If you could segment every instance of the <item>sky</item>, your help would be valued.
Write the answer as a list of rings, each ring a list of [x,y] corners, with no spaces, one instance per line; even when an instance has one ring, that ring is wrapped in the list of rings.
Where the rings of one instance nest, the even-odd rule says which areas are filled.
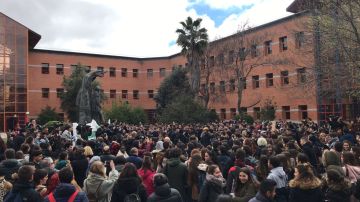
[[[201,26],[207,28],[210,41],[234,34],[242,24],[246,23],[253,27],[290,15],[286,9],[294,0],[125,0],[0,0],[0,12],[14,19],[42,36],[40,41],[35,48],[42,49],[80,52],[135,57],[157,57],[168,56],[178,53],[181,49],[176,43],[177,36],[176,29],[181,28],[180,22],[185,20],[189,16],[194,19],[202,18]]]

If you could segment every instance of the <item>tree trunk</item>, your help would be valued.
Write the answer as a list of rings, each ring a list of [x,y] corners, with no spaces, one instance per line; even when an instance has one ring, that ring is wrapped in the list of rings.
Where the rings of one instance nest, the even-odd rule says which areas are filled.
[[[244,80],[240,77],[238,77],[237,95],[237,109],[239,114],[241,114],[241,110],[242,94],[244,86]]]

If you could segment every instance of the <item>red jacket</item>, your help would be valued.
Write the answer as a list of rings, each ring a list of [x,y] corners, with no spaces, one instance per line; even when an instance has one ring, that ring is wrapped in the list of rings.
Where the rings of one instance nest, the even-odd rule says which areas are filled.
[[[138,174],[142,180],[143,185],[144,185],[148,196],[154,192],[153,179],[154,174],[155,176],[155,172],[151,170],[146,170],[146,172],[144,172],[143,168],[139,169],[138,170]]]

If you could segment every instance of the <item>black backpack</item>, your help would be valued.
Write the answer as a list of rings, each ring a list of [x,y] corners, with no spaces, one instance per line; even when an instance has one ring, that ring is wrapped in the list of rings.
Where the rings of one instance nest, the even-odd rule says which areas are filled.
[[[141,202],[141,199],[138,193],[139,193],[139,188],[140,184],[137,188],[137,191],[135,193],[127,194],[124,198],[124,202]]]

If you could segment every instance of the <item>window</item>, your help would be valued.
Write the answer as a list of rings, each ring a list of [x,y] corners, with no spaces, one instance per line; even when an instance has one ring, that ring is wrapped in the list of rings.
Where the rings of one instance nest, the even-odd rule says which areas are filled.
[[[245,107],[240,107],[240,111],[244,114],[247,114],[247,108]]]
[[[133,77],[136,78],[138,77],[138,69],[133,69]]]
[[[307,105],[300,105],[298,106],[299,110],[299,118],[302,119],[306,119],[308,118]]]
[[[154,91],[152,90],[148,90],[148,98],[154,98]]]
[[[230,118],[233,119],[235,118],[236,114],[236,108],[230,108]]]
[[[211,56],[209,59],[209,67],[211,67],[215,66],[215,60],[214,56]]]
[[[306,81],[306,72],[305,68],[299,68],[301,69],[297,69],[297,73],[298,83],[301,84],[305,83]]]
[[[133,99],[139,99],[139,91],[137,90],[133,90]]]
[[[253,110],[254,114],[254,118],[256,119],[260,119],[260,107],[254,107]]]
[[[292,117],[289,116],[291,115],[290,110],[290,106],[282,106],[282,119],[287,120],[288,120]]]
[[[153,69],[147,69],[147,75],[148,79],[149,77],[153,77]]]
[[[56,89],[57,97],[57,98],[61,98],[62,94],[63,96],[64,90],[63,88],[58,88]]]
[[[288,71],[281,71],[281,81],[282,85],[288,85],[289,83],[289,75]]]
[[[159,72],[160,76],[161,77],[165,77],[166,75],[166,69],[164,68],[160,68],[160,74]]]
[[[210,84],[210,93],[215,93],[215,84],[216,83],[212,82]]]
[[[116,77],[116,68],[114,67],[110,67],[109,69],[109,73],[110,77]]]
[[[260,55],[259,54],[258,48],[256,44],[253,44],[251,47],[251,54],[252,58],[254,58]]]
[[[122,90],[122,99],[127,99],[128,97],[128,91],[126,90]]]
[[[98,65],[97,70],[104,71],[104,67],[100,66],[99,67]]]
[[[273,86],[274,82],[273,84],[273,73],[270,73],[266,74],[266,86],[269,87]]]
[[[230,81],[230,90],[231,92],[235,91],[235,81],[236,80],[232,79]]]
[[[225,81],[220,81],[220,91],[221,93],[225,93],[226,89],[225,85]]]
[[[260,85],[259,76],[257,75],[252,77],[253,83],[253,88],[256,89],[254,88],[259,88]]]
[[[127,68],[121,68],[121,77],[127,77]]]
[[[61,75],[65,74],[64,73],[64,65],[62,64],[56,64],[56,74]]]
[[[110,92],[110,98],[112,99],[116,98],[116,90],[115,89],[111,89]]]
[[[223,120],[227,119],[226,118],[226,109],[220,109],[220,118]]]
[[[279,45],[280,51],[286,51],[288,49],[287,40],[288,42],[287,37],[288,36],[284,36],[284,37],[279,38],[279,43],[280,41]]]
[[[246,89],[247,87],[247,83],[246,78],[242,77],[244,78],[241,78],[242,83],[243,87],[243,89]]]
[[[298,50],[300,48],[303,47],[304,42],[305,38],[304,32],[299,32],[295,34],[295,45]]]
[[[265,44],[265,55],[273,54],[272,53],[272,41],[270,40],[268,41],[266,41]]]
[[[245,47],[241,48],[240,47],[239,53],[239,57],[240,61],[244,61],[246,58],[246,51]],[[256,53],[255,54],[256,56]]]
[[[41,67],[42,65],[42,71],[41,69],[42,73],[43,74],[49,74],[49,63],[42,63]]]
[[[232,51],[229,51],[228,56],[228,63],[231,64],[234,62],[234,50],[230,50]]]
[[[224,54],[220,53],[222,54],[219,54],[217,60],[218,60],[218,64],[221,65],[225,64],[224,63]]]
[[[49,98],[49,88],[42,88],[42,97],[45,98]]]

